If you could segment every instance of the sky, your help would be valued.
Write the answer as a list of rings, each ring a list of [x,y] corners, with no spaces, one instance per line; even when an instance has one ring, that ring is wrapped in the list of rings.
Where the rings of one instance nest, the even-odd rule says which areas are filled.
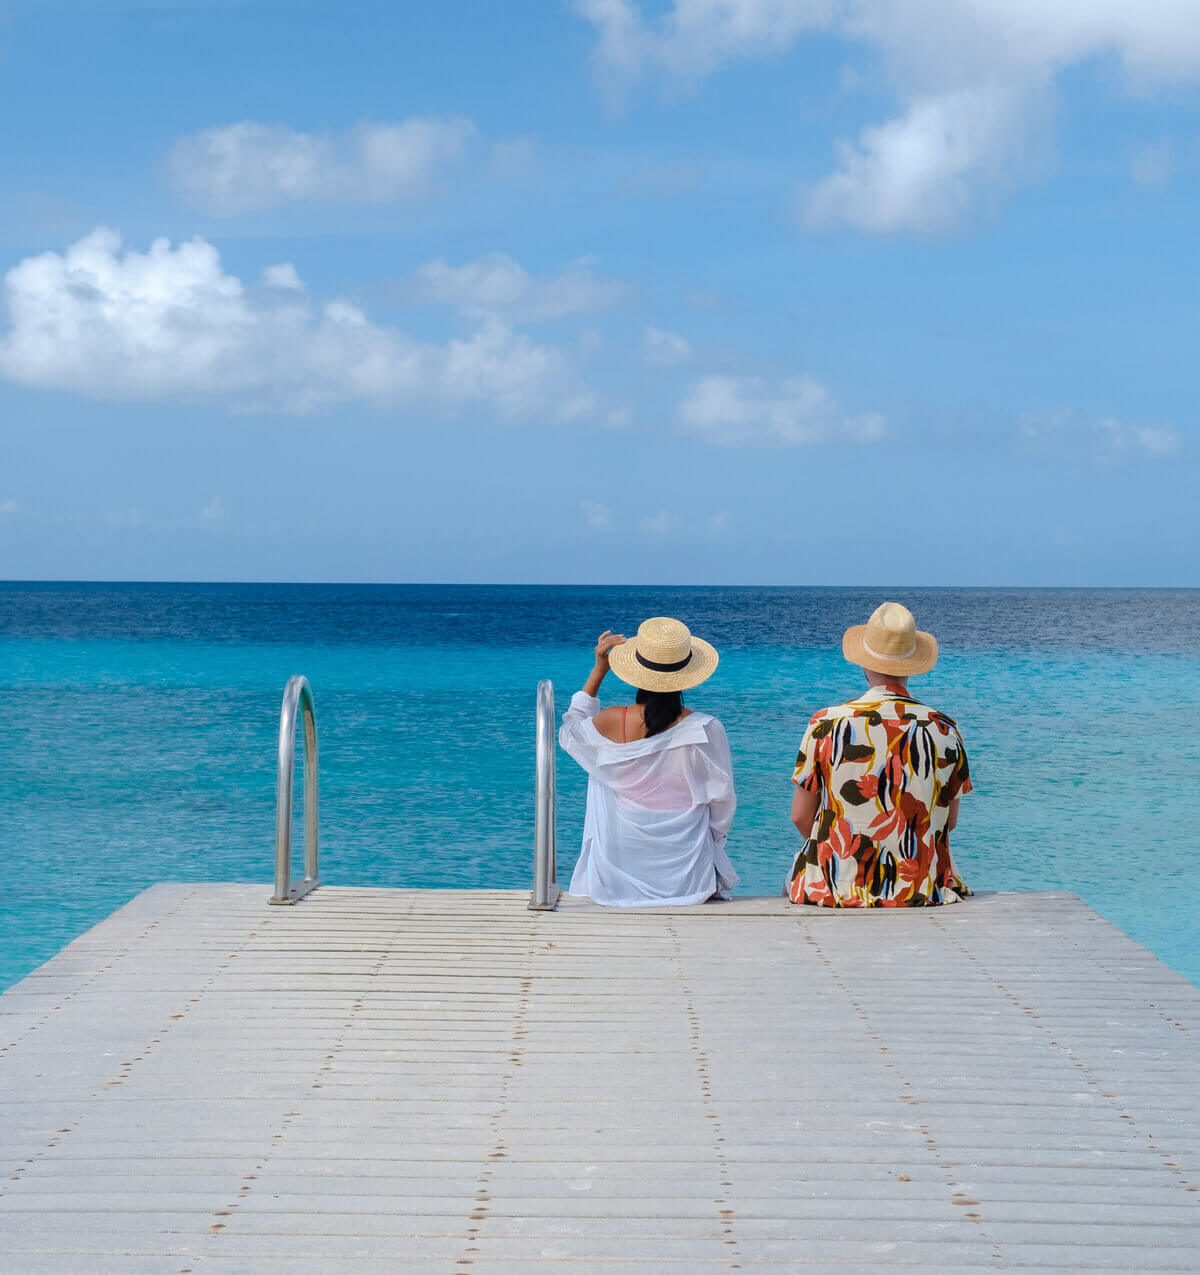
[[[1200,329],[1200,23],[1188,0],[515,0],[405,4],[315,0],[0,0],[0,578],[33,579],[1146,586],[1200,586],[1196,335]]]

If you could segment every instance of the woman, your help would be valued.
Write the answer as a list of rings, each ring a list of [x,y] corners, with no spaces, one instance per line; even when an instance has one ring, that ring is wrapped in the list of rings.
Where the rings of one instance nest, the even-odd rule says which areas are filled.
[[[582,850],[570,884],[570,893],[612,906],[688,905],[727,896],[738,880],[724,848],[736,804],[729,747],[723,727],[715,718],[683,707],[681,692],[705,681],[717,667],[717,652],[675,619],[656,618],[645,621],[631,641],[605,631],[595,645],[595,666],[583,689],[574,695],[560,730],[560,744],[589,774]],[[637,688],[636,705],[602,709],[596,696],[610,667],[622,680]]]

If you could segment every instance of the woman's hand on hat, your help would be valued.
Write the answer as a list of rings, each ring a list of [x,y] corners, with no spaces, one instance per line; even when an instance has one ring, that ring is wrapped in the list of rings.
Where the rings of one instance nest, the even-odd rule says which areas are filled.
[[[622,644],[625,640],[623,636],[606,630],[600,636],[595,647],[595,661],[593,669],[583,688],[585,694],[595,698],[606,675],[610,668],[609,653],[615,646]]]
[[[625,639],[623,635],[615,634],[607,630],[600,635],[595,647],[596,667],[605,670],[609,669],[609,652],[616,646],[624,643]]]

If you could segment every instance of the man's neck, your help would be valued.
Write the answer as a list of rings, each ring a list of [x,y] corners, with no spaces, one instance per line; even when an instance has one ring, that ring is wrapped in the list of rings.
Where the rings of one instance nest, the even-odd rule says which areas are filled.
[[[883,689],[890,693],[907,696],[909,694],[906,678],[884,675],[871,670],[864,670],[868,684],[872,689],[877,688]]]

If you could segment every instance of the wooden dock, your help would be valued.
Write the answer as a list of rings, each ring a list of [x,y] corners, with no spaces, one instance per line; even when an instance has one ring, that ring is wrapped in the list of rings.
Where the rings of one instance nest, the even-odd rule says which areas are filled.
[[[678,910],[613,912],[568,899],[557,913],[528,913],[523,892],[323,888],[295,908],[268,908],[266,885],[164,885],[148,890],[0,998],[0,1271],[14,1275],[308,1272],[613,1273],[827,1270],[842,1275],[920,1271],[1200,1271],[1200,992],[1069,894],[991,895],[946,909],[831,914],[767,898]]]

